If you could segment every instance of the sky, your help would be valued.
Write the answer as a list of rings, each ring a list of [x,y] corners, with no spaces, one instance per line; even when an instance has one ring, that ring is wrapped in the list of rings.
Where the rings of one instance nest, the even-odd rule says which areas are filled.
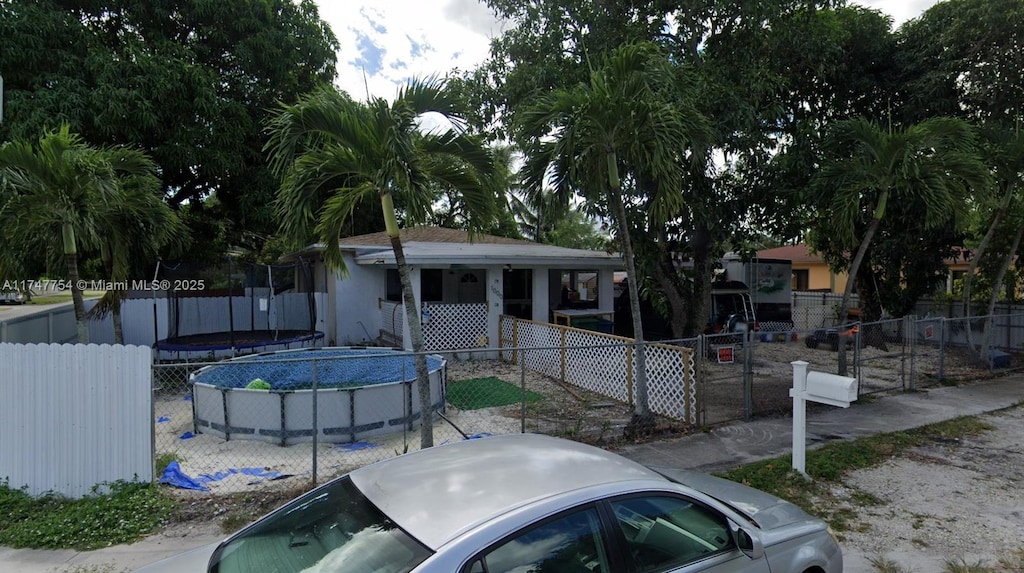
[[[470,70],[487,58],[490,39],[501,34],[502,25],[480,0],[316,0],[321,16],[331,27],[340,42],[337,85],[357,99],[365,99],[367,95],[391,99],[407,78],[444,74],[454,68]],[[938,0],[855,0],[855,3],[880,10],[892,17],[896,26],[919,15]]]

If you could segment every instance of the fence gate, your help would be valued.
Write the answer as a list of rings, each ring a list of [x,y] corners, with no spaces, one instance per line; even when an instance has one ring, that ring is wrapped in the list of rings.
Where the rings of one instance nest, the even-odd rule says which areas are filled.
[[[708,425],[749,418],[752,412],[752,374],[751,369],[752,333],[726,333],[700,336],[696,358],[700,375],[700,401],[703,424]]]
[[[874,322],[866,322],[858,324],[854,340],[854,375],[858,378],[859,394],[866,394],[909,389],[910,364],[908,359],[912,354],[912,346],[915,341],[913,320],[908,317]]]

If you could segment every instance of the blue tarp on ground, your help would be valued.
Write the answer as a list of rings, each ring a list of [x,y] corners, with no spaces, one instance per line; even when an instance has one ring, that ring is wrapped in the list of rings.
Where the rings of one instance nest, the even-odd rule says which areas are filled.
[[[257,481],[263,479],[278,479],[289,476],[275,471],[262,468],[231,468],[211,474],[201,474],[195,478],[190,477],[182,471],[177,461],[172,461],[168,465],[159,479],[159,483],[166,484],[185,489],[191,489],[209,492],[209,488],[204,484],[222,480],[231,476],[240,474],[257,478]]]

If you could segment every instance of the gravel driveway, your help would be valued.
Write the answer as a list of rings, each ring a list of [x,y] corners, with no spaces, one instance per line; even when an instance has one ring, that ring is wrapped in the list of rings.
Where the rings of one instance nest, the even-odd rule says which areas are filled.
[[[883,557],[895,562],[909,571],[923,572],[942,571],[945,561],[987,562],[991,566],[1009,550],[1024,550],[1024,405],[978,417],[995,428],[979,436],[916,448],[877,467],[855,471],[843,480],[844,485],[872,494],[883,502],[878,505],[859,508],[860,526],[843,533],[843,547],[846,573],[875,572],[868,559]]]

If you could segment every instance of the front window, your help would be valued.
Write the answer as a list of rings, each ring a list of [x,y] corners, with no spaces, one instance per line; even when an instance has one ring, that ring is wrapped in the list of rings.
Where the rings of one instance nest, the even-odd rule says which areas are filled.
[[[279,573],[323,573],[337,571],[349,573],[404,573],[410,571],[430,555],[430,551],[408,535],[364,497],[348,477],[304,495],[245,530],[215,553],[209,570],[216,573],[245,573],[255,571],[273,571]]]

